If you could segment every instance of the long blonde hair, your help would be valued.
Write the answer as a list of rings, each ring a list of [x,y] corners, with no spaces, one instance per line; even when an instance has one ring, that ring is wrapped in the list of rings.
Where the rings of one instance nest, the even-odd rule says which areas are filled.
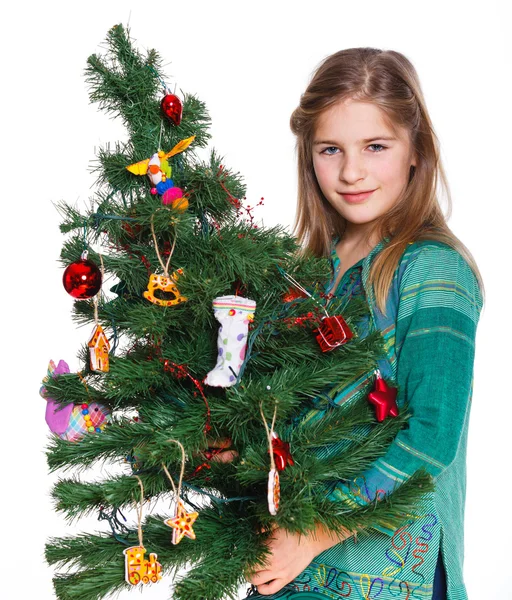
[[[425,239],[441,241],[458,251],[473,269],[484,298],[484,286],[482,276],[470,251],[455,235],[446,224],[452,213],[452,201],[447,179],[440,157],[439,142],[428,113],[417,73],[411,62],[402,54],[396,51],[363,47],[342,50],[327,57],[319,65],[290,120],[291,129],[297,138],[296,142],[298,165],[298,203],[294,231],[303,251],[310,251],[317,257],[328,256],[333,235],[343,236],[347,221],[334,209],[321,192],[313,168],[312,143],[318,119],[323,112],[334,104],[348,99],[373,103],[381,109],[388,125],[394,130],[401,127],[409,131],[410,141],[416,152],[417,164],[411,168],[408,185],[391,210],[381,217],[367,233],[367,241],[378,235],[378,240],[388,236],[391,240],[376,257],[369,272],[369,284],[373,286],[378,307],[384,313],[387,295],[398,263],[409,242]],[[445,218],[439,203],[437,191],[439,181],[446,193],[448,209]]]

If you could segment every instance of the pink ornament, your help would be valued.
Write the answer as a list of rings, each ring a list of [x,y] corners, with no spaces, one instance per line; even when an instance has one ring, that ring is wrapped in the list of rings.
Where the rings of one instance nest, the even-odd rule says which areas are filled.
[[[162,203],[165,205],[172,204],[176,200],[183,197],[183,191],[178,187],[172,187],[164,192],[162,199]]]
[[[45,419],[51,431],[63,439],[72,442],[77,441],[88,433],[101,433],[110,419],[110,413],[109,409],[95,402],[75,404],[72,402],[64,406],[59,405],[55,400],[45,396],[46,390],[43,384],[39,392],[47,401]],[[50,360],[48,373],[43,382],[48,381],[50,377],[56,377],[70,372],[68,364],[61,359],[56,367],[54,361]]]
[[[157,191],[156,187],[152,187],[150,190],[150,192],[152,195],[156,195],[157,193]]]

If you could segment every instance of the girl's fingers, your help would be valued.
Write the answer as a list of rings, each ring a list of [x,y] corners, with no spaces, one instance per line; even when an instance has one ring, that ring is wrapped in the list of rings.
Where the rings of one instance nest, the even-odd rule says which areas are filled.
[[[254,585],[259,586],[263,584],[268,583],[274,579],[275,575],[269,570],[260,570],[252,573],[246,576],[246,580]]]
[[[282,589],[286,583],[285,579],[280,578],[276,578],[266,583],[261,584],[257,586],[258,593],[262,595],[271,595]]]
[[[216,454],[212,456],[211,461],[212,462],[220,462],[225,463],[230,462],[234,460],[234,458],[238,457],[238,452],[234,450],[226,450],[228,451],[221,452]]]
[[[208,447],[213,448],[228,448],[231,444],[231,439],[229,438],[225,438],[215,439],[207,438],[207,441]]]

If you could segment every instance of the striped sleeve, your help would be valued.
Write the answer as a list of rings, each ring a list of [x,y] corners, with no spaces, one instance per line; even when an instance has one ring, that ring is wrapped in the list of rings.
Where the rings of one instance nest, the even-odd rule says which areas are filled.
[[[332,499],[363,504],[390,492],[404,482],[421,466],[436,478],[453,462],[457,454],[462,433],[470,404],[472,389],[476,331],[482,305],[482,296],[476,277],[465,259],[455,250],[444,244],[439,246],[433,244],[421,246],[406,268],[401,279],[396,328],[397,380],[399,391],[399,404],[404,401],[408,402],[411,416],[406,426],[397,435],[385,455],[373,463],[357,480],[359,486],[339,482],[332,493]],[[395,530],[383,523],[374,528],[390,536]],[[365,492],[354,493],[356,488]]]

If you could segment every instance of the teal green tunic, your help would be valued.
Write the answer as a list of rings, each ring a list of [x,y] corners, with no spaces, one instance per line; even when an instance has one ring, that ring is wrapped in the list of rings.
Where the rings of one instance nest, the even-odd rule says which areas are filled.
[[[378,600],[430,599],[437,557],[441,547],[446,572],[448,600],[468,600],[463,575],[464,539],[464,511],[466,487],[466,449],[472,392],[476,329],[483,303],[476,276],[460,253],[443,243],[428,240],[411,243],[405,250],[397,267],[386,303],[386,318],[377,307],[373,293],[367,284],[371,261],[390,239],[384,238],[368,255],[346,271],[335,292],[336,296],[365,294],[370,308],[371,328],[377,327],[384,337],[386,357],[378,365],[383,377],[397,382],[399,389],[397,400],[399,408],[408,400],[412,415],[406,427],[398,433],[385,455],[353,482],[337,482],[330,493],[330,498],[349,503],[366,503],[396,488],[422,466],[434,476],[435,491],[427,495],[423,503],[397,531],[383,523],[371,530],[371,535],[347,540],[322,553],[291,583],[278,593],[264,598],[281,598],[295,591],[297,600],[313,591],[321,597]],[[353,401],[365,393],[374,377],[373,372],[365,374],[339,392],[334,401],[339,404]],[[332,243],[333,276],[325,291],[331,292],[340,267],[335,248],[337,237]],[[306,415],[306,419],[321,419],[323,411],[315,409]]]

